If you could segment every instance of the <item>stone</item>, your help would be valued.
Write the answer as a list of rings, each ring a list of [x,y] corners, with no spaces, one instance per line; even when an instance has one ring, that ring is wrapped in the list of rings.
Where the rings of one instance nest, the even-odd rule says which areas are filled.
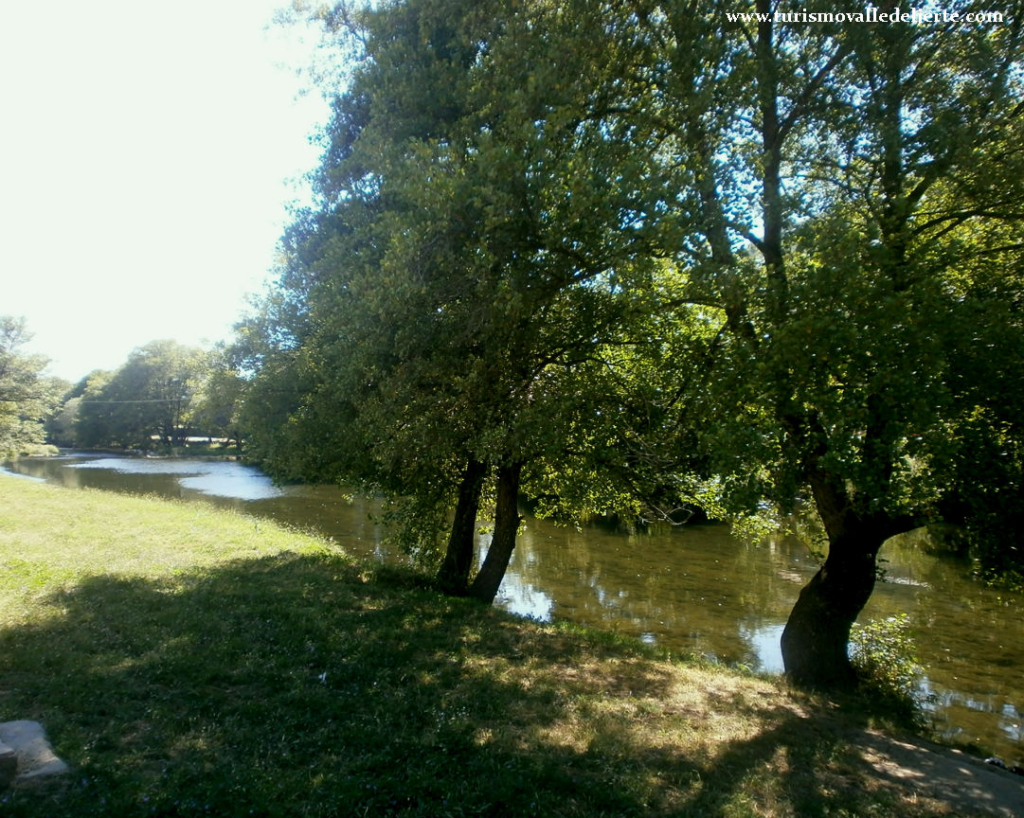
[[[25,720],[0,723],[0,748],[7,748],[15,760],[13,781],[20,781],[68,772],[69,766],[56,756],[46,736],[44,729],[38,722]],[[6,771],[10,764],[9,757],[0,749],[0,771]],[[9,779],[6,784],[11,784]]]

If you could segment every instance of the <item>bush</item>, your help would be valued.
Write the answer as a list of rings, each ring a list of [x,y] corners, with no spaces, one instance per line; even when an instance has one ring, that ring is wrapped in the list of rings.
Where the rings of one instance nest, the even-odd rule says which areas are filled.
[[[917,691],[917,680],[921,670],[915,655],[916,648],[910,629],[909,619],[906,614],[899,614],[882,620],[874,620],[863,625],[855,624],[851,633],[850,646],[850,657],[859,678],[862,691],[896,711],[915,720],[919,716],[920,706]]]

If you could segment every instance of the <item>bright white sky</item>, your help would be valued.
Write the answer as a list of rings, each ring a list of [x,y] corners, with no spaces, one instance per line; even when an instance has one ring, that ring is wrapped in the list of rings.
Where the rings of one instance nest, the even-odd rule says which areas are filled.
[[[320,151],[308,139],[327,118],[327,105],[316,91],[299,100],[302,83],[293,68],[306,65],[314,42],[270,25],[274,10],[287,0],[49,0],[45,2],[4,2],[0,22],[0,314],[24,316],[35,336],[30,348],[51,358],[49,373],[75,381],[95,368],[118,368],[134,348],[163,337],[201,346],[230,336],[231,326],[245,309],[247,294],[260,291],[274,262],[277,242],[288,219],[287,204],[303,197],[302,175],[316,166]]]

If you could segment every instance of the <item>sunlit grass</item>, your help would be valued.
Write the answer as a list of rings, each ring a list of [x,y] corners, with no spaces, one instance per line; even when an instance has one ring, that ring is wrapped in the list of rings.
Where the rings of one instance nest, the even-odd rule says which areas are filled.
[[[879,784],[845,737],[844,725],[811,700],[796,698],[776,683],[701,664],[663,661],[642,645],[564,625],[544,625],[434,593],[420,576],[353,561],[327,542],[213,508],[94,492],[74,492],[7,478],[0,485],[0,718],[41,720],[73,775],[0,794],[3,815],[525,816],[700,815],[750,816],[943,814]]]

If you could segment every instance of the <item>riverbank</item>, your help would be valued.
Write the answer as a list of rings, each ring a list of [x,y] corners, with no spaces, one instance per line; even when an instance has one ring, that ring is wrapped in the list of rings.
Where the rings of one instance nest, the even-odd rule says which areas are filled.
[[[57,752],[73,768],[71,775],[0,794],[4,815],[715,815],[723,816],[1000,814],[1000,799],[979,800],[1013,777],[911,741],[905,746],[963,766],[962,793],[971,779],[979,797],[955,805],[928,781],[903,774],[907,764],[892,760],[897,746],[861,713],[790,692],[779,683],[696,663],[666,661],[641,645],[569,627],[534,623],[435,593],[415,576],[353,561],[328,542],[210,507],[88,491],[72,492],[23,480],[3,479],[0,483],[0,718],[42,721]],[[956,775],[932,766],[935,781]]]

